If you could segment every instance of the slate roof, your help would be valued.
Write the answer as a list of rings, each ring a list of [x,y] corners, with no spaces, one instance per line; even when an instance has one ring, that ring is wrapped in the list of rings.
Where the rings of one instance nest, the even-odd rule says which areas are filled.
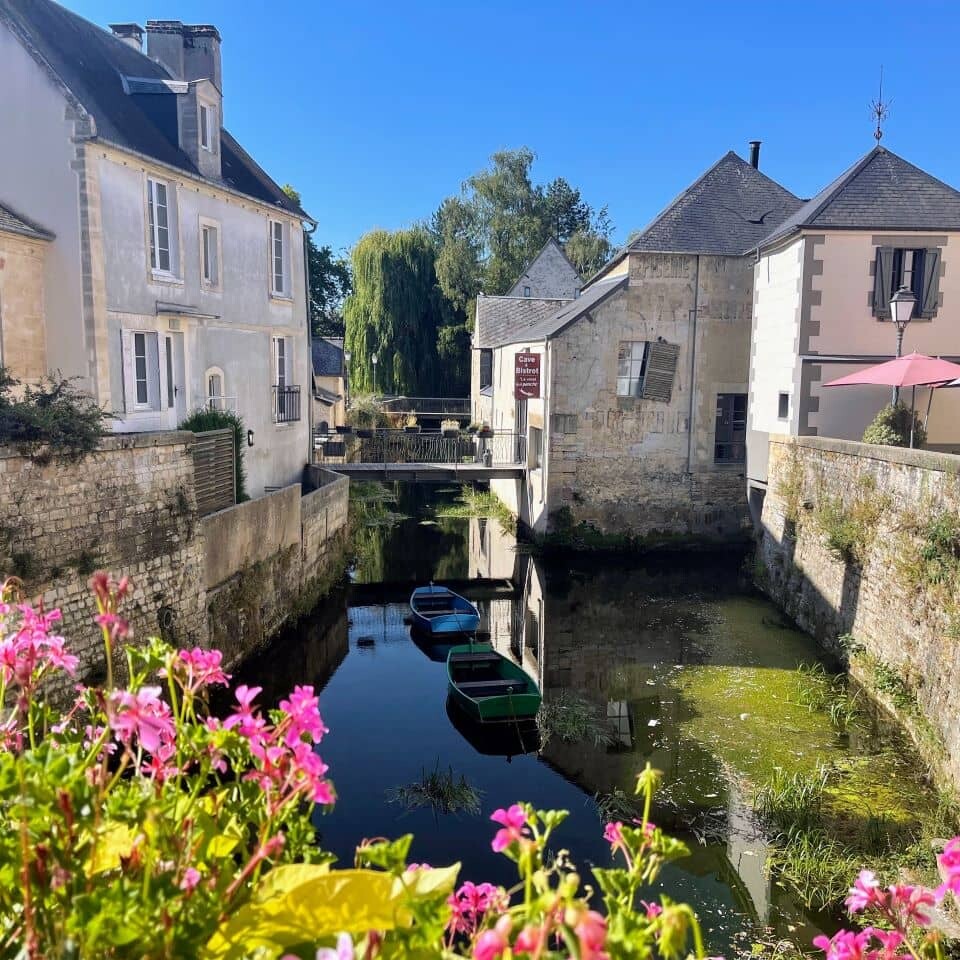
[[[528,277],[540,259],[544,257],[548,250],[555,249],[569,269],[568,276],[571,282],[577,286],[581,286],[580,275],[570,260],[562,246],[555,238],[550,237],[539,251],[526,265],[518,278],[508,292],[508,296],[520,295],[514,292],[521,289],[524,279]],[[542,290],[541,293],[556,293],[556,290]]]
[[[314,338],[311,343],[314,375],[319,376],[342,377],[344,372],[343,338]]]
[[[554,337],[592,309],[597,307],[611,296],[628,285],[628,276],[623,276],[612,279],[597,281],[584,291],[579,298],[569,301],[549,316],[523,329],[515,330],[497,345],[504,345],[520,342],[546,340]]]
[[[627,252],[697,253],[730,256],[744,255],[755,248],[761,240],[801,206],[801,200],[733,152],[729,152],[684,191],[613,259],[618,260]]]
[[[939,180],[883,147],[877,146],[854,164],[823,190],[797,210],[765,238],[760,245],[765,246],[802,228],[832,229],[960,230],[960,192]]]
[[[105,30],[50,0],[0,0],[0,18],[8,22],[30,51],[42,59],[95,120],[97,136],[198,177],[203,177],[177,141],[175,93],[132,94],[125,93],[122,77],[144,78],[155,81],[168,81],[172,78],[162,66]],[[225,129],[221,138],[223,183],[237,191],[308,220],[312,219],[281,190]]]
[[[0,204],[0,231],[14,233],[36,239],[50,240],[54,238],[54,234],[19,215],[8,207]]]
[[[552,316],[560,307],[573,301],[562,299],[549,299],[526,297],[482,296],[477,299],[477,306],[474,343],[474,348],[493,348],[507,342],[514,342],[513,335],[528,329],[535,324]]]

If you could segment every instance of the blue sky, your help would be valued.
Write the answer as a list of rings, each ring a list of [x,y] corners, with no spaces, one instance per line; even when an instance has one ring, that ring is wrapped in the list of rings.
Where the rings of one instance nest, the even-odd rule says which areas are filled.
[[[279,183],[291,182],[301,191],[305,208],[319,221],[317,238],[339,250],[373,227],[398,228],[426,217],[497,149],[527,145],[537,153],[536,180],[565,176],[595,206],[608,205],[618,242],[640,227],[729,148],[746,157],[750,138],[762,139],[761,169],[801,196],[810,196],[873,146],[869,103],[876,96],[880,64],[891,109],[883,144],[952,185],[960,186],[960,129],[956,121],[960,79],[954,50],[960,30],[960,2],[913,0],[909,3],[868,0],[771,0],[767,2],[625,2],[407,0],[276,0],[269,4],[228,0],[66,0],[66,5],[99,24],[152,18],[214,23],[222,34],[226,125]]]

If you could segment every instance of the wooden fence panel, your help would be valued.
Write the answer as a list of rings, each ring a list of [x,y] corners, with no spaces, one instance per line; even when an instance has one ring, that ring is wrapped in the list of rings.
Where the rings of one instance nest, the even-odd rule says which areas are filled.
[[[203,516],[232,506],[236,503],[234,433],[230,428],[196,433],[193,450],[195,484],[199,515]]]

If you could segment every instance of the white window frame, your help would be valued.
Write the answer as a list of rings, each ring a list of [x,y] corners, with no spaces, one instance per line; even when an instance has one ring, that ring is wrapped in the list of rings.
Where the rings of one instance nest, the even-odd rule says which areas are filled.
[[[121,357],[124,380],[124,403],[128,413],[144,413],[161,414],[167,407],[164,396],[165,377],[162,371],[166,371],[166,345],[164,339],[156,330],[142,329],[123,329],[121,340]],[[148,345],[148,338],[153,338],[156,363],[151,366],[150,359],[151,351]],[[146,386],[146,401],[139,400],[138,388],[141,382]],[[139,377],[138,360],[142,356],[144,378]],[[153,389],[155,402],[151,402],[151,385]],[[137,351],[141,343],[144,349],[142,354]]]
[[[216,145],[215,130],[219,123],[215,123],[216,117],[216,105],[203,100],[198,100],[198,126],[199,144],[202,149],[212,153],[216,152]]]
[[[638,398],[642,395],[648,360],[649,348],[649,342],[641,340],[623,341],[618,342],[616,396],[623,398]],[[621,357],[624,347],[630,345],[630,357]],[[627,373],[623,374],[621,364],[627,364]],[[638,346],[642,348],[641,357],[636,356]]]
[[[225,377],[223,369],[215,366],[207,369],[204,374],[205,404],[209,409],[215,409],[220,410],[225,409]],[[220,393],[215,393],[211,392],[211,382],[215,377],[219,380]]]
[[[146,205],[147,259],[150,273],[155,279],[166,280],[178,280],[179,256],[179,223],[176,185],[170,181],[147,174],[146,179],[145,201]],[[166,247],[161,246],[161,233],[166,230]],[[167,266],[162,266],[162,252],[166,253]],[[164,204],[159,203],[160,188],[163,192]],[[165,225],[161,224],[160,210],[163,209]]]
[[[199,240],[200,274],[201,286],[208,291],[221,291],[223,271],[222,266],[222,241],[221,226],[218,221],[204,217],[199,217]],[[213,277],[208,277],[208,239],[209,231],[213,231],[214,241],[212,249],[213,255]]]
[[[284,221],[271,219],[268,223],[269,253],[269,281],[271,296],[276,298],[291,299],[290,257],[289,253],[290,243],[288,226]],[[279,265],[279,272],[280,286],[277,285],[278,271]],[[277,246],[279,241],[279,251]]]

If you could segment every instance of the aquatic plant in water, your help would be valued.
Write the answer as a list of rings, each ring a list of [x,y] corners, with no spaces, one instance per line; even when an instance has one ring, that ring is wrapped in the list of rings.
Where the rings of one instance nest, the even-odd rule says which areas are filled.
[[[563,691],[542,701],[536,720],[543,747],[554,736],[564,742],[592,741],[595,746],[608,746],[616,742],[616,733],[606,716],[601,715],[597,707],[589,701],[567,691]]]
[[[402,805],[409,811],[426,806],[430,807],[435,815],[455,814],[461,812],[476,816],[480,814],[482,793],[470,784],[462,774],[457,778],[451,766],[447,771],[440,770],[438,765],[434,770],[428,773],[424,770],[419,780],[396,788],[388,794],[389,801]]]

